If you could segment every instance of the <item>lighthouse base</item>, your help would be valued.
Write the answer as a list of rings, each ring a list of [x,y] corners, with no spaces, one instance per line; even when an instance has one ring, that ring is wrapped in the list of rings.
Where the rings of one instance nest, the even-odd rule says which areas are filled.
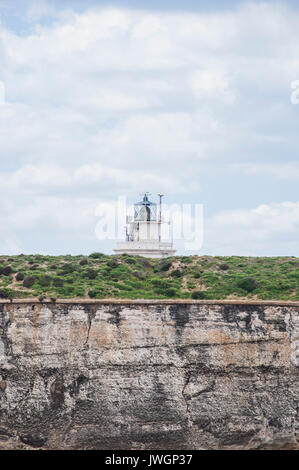
[[[150,241],[136,241],[132,242],[128,241],[129,242],[119,242],[114,250],[115,254],[122,254],[137,255],[152,258],[162,258],[172,256],[174,255],[176,251],[173,247],[173,243]]]

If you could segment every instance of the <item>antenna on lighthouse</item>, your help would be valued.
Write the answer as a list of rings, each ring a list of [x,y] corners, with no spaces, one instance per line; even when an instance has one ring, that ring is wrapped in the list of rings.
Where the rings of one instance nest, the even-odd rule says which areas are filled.
[[[147,197],[152,195],[151,194],[150,192],[142,192],[144,193],[139,193],[140,196],[144,196],[145,198],[149,198]]]
[[[162,220],[162,196],[163,198],[164,194],[158,194],[159,198],[159,221],[161,224]]]
[[[161,231],[162,215],[162,196],[163,198],[164,194],[158,194],[159,200],[159,232],[158,237],[159,235],[159,243],[161,240]]]

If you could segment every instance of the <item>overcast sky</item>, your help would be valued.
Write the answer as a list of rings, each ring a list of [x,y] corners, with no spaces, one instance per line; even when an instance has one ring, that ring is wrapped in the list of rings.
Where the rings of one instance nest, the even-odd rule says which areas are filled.
[[[140,199],[139,192],[164,193],[168,204],[199,203],[204,204],[204,242],[200,254],[223,255],[299,255],[299,138],[299,104],[291,104],[291,83],[299,78],[299,9],[295,1],[273,2],[141,0],[130,1],[60,0],[0,0],[0,112],[0,254],[35,253],[54,254],[69,253],[112,252],[114,241],[98,241],[95,234],[97,204],[104,201],[113,202],[121,195],[126,195],[130,204]]]

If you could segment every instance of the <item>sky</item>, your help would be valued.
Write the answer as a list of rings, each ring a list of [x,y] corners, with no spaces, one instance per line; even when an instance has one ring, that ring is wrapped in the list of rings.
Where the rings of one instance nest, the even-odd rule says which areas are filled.
[[[269,256],[299,256],[299,140],[299,93],[294,97],[299,86],[299,7],[296,1],[266,2],[153,0],[149,1],[43,0],[0,0],[0,254],[36,253],[49,254],[86,254],[96,251],[112,253],[116,240],[100,240],[96,237],[97,207],[101,202],[113,206],[118,197],[125,195],[129,204],[139,201],[141,192],[149,191],[155,201],[161,191],[167,204],[203,204],[203,247],[194,251],[184,251],[183,241],[177,241],[178,254]]]

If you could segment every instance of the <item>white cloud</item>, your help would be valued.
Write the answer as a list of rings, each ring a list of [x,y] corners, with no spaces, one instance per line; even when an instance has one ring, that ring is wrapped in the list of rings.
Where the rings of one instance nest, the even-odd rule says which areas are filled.
[[[26,165],[13,172],[0,172],[0,194],[5,195],[9,191],[16,191],[20,194],[44,194],[61,190],[65,193],[69,194],[74,192],[87,190],[93,193],[94,197],[98,196],[102,198],[113,193],[116,197],[125,191],[129,194],[139,193],[143,187],[148,188],[158,191],[162,188],[166,189],[168,193],[174,191],[174,187],[176,193],[183,193],[187,191],[185,185],[181,185],[178,178],[167,175],[160,175],[142,170],[124,169],[110,167],[95,163],[96,164],[88,164],[76,167],[63,167],[55,165]],[[199,186],[197,185],[193,190],[198,190]],[[118,187],[118,191],[114,190]]]
[[[299,162],[294,162],[264,163],[260,163],[245,163],[235,164],[231,166],[236,172],[240,172],[249,175],[264,175],[273,176],[278,179],[285,180],[292,180],[299,181]]]
[[[230,255],[246,254],[253,255],[261,255],[266,252],[271,248],[272,254],[281,255],[285,254],[296,255],[299,237],[299,202],[290,202],[286,201],[281,203],[264,204],[252,209],[239,209],[219,212],[209,218],[205,222],[205,231],[203,251],[213,252],[215,249],[219,254]]]
[[[35,22],[40,20],[45,17],[52,16],[56,16],[57,14],[55,10],[54,6],[52,6],[48,3],[46,1],[40,0],[37,1],[35,0],[28,7],[26,13],[26,17],[28,21],[33,21]]]
[[[237,117],[244,107],[239,101],[240,87],[245,85],[277,88],[277,79],[281,87],[285,76],[296,58],[295,50],[283,63],[276,60],[277,34],[282,34],[285,45],[299,41],[291,27],[289,37],[286,32],[286,21],[293,23],[294,19],[274,7],[246,6],[235,12],[220,14],[177,14],[116,9],[92,10],[79,14],[60,15],[60,20],[51,26],[43,27],[25,37],[4,30],[2,42],[5,53],[5,77],[8,101],[12,103],[18,102],[30,108],[17,108],[18,115],[9,121],[5,112],[2,122],[3,144],[14,151],[17,144],[23,148],[23,139],[32,146],[27,150],[33,155],[40,151],[38,142],[52,135],[50,146],[62,140],[64,149],[72,147],[78,132],[79,122],[65,123],[66,114],[77,116],[89,123],[83,141],[86,149],[87,140],[94,137],[96,127],[100,128],[107,148],[113,150],[115,161],[123,156],[122,148],[115,145],[115,135],[132,132],[126,139],[133,143],[126,158],[135,158],[139,152],[138,137],[148,133],[152,153],[161,145],[161,154],[163,149],[182,152],[183,146],[193,162],[195,153],[189,148],[196,149],[196,156],[216,156],[238,141],[241,132],[245,139],[253,131],[244,129],[244,124],[248,125],[248,116],[243,113],[243,126]],[[227,120],[219,110],[223,106],[233,106],[237,115]],[[196,122],[200,114],[200,126],[218,123],[206,133],[199,132]],[[270,52],[259,41],[259,34],[273,45]],[[33,3],[32,12],[37,8],[41,15],[48,4]],[[23,135],[11,140],[10,121],[14,131],[23,130]],[[262,14],[266,18],[263,31],[258,16]],[[133,125],[137,126],[135,132],[129,128]],[[277,20],[282,17],[282,26]],[[253,48],[259,44],[258,52]],[[59,158],[63,158],[58,147]],[[223,130],[220,137],[219,128]]]
[[[1,253],[5,253],[8,255],[17,255],[23,252],[21,243],[20,245],[20,240],[15,236],[11,236],[11,234],[6,238],[1,237],[3,238],[0,240],[0,249]]]
[[[205,96],[216,99],[221,99],[228,103],[232,104],[235,100],[235,95],[230,87],[228,78],[225,73],[220,70],[207,69],[205,70],[200,70],[193,73],[190,81],[192,89],[196,97],[201,98]]]
[[[17,34],[2,27],[0,49],[1,80],[5,83],[6,102],[0,105],[0,196],[10,202],[1,215],[8,239],[17,231],[28,230],[33,226],[42,233],[44,226],[61,232],[74,206],[78,214],[88,213],[99,198],[108,199],[114,195],[125,194],[133,198],[143,190],[185,195],[194,200],[205,199],[206,194],[226,207],[226,195],[222,190],[226,174],[270,176],[291,181],[298,181],[298,164],[289,161],[284,151],[274,164],[264,157],[270,149],[296,152],[298,145],[296,111],[289,103],[289,84],[299,76],[298,47],[298,13],[278,5],[250,4],[222,13],[187,13],[155,12],[116,8],[94,8],[77,13],[72,10],[60,12],[48,2],[33,1],[27,11],[27,20],[33,24],[29,34]],[[289,213],[296,219],[295,209],[270,205],[269,213],[264,209],[221,212],[209,221],[209,249],[243,250],[240,240],[260,240],[266,252],[271,239],[279,246],[279,237],[285,237],[286,231],[279,229],[279,215],[270,215],[271,211],[278,211],[292,240],[297,227],[289,222]],[[82,215],[76,227],[76,236],[86,236],[86,224],[92,224],[91,217]],[[205,162],[209,162],[213,170],[207,177],[202,172]],[[235,202],[235,208],[243,202],[240,193]],[[280,201],[289,197],[280,193]],[[48,18],[56,22],[42,22]],[[198,193],[203,186],[206,193]]]
[[[244,228],[252,227],[257,232],[260,230],[263,235],[269,236],[274,230],[278,232],[283,232],[296,229],[299,221],[299,202],[282,202],[284,203],[263,204],[253,209],[245,210],[238,210],[224,211],[212,217],[211,222],[219,227],[229,226],[233,229],[237,227]]]

